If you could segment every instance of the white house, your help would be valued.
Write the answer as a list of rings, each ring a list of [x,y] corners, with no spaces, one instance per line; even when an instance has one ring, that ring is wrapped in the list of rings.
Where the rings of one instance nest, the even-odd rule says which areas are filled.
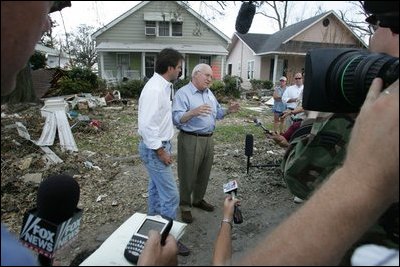
[[[40,52],[44,54],[46,58],[46,67],[49,68],[56,68],[58,67],[63,68],[67,68],[70,58],[70,56],[62,51],[52,48],[47,47],[41,44],[36,44],[35,49],[35,51]]]

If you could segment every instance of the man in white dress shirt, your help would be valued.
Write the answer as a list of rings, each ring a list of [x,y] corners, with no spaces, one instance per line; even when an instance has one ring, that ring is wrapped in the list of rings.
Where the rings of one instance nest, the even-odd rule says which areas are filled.
[[[172,118],[172,81],[177,79],[182,70],[183,56],[177,51],[170,48],[166,48],[161,51],[158,56],[156,62],[155,73],[148,81],[144,87],[139,98],[138,119],[138,132],[141,137],[139,145],[139,150],[140,156],[149,174],[148,193],[148,215],[159,215],[173,219],[176,219],[179,202],[179,195],[171,167],[172,162],[171,151],[172,150],[170,141],[173,137],[174,133]],[[180,254],[185,256],[189,254],[189,250],[180,243],[178,243],[178,247]]]
[[[297,73],[294,75],[295,83],[295,84],[291,86],[287,87],[282,96],[282,100],[286,105],[287,109],[294,111],[298,106],[299,101],[302,99],[298,99],[302,96],[303,88],[303,78],[302,73]],[[286,128],[289,128],[292,124],[291,118],[289,115],[286,120]]]

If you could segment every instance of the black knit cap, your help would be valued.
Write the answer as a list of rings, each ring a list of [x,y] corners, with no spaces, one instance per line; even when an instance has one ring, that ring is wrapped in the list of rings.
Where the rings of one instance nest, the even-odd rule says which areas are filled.
[[[51,8],[49,13],[54,13],[52,12],[60,11],[64,8],[67,7],[71,7],[71,1],[54,1],[54,2]]]
[[[389,28],[395,33],[399,33],[399,6],[398,2],[392,1],[364,1],[363,5],[366,13],[371,14],[366,20],[368,23],[376,25],[379,20],[379,26]]]

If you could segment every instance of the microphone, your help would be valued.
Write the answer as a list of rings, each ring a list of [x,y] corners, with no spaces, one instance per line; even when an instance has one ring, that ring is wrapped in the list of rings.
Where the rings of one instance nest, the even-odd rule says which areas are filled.
[[[245,144],[245,155],[248,156],[252,156],[253,154],[253,136],[252,134],[248,134],[246,135]]]
[[[253,136],[252,134],[248,134],[246,135],[245,144],[245,154],[247,157],[247,173],[249,173],[249,169],[251,164],[250,163],[250,158],[253,154]]]
[[[267,134],[272,135],[273,133],[262,125],[262,124],[257,118],[253,118],[255,119],[253,120],[256,125],[256,126],[260,126],[265,132]]]
[[[246,34],[249,30],[251,26],[256,10],[256,5],[252,4],[253,0],[248,2],[243,2],[243,3],[238,13],[235,26],[236,31],[242,34]]]
[[[255,120],[253,120],[256,125],[257,126],[261,126],[261,122],[256,118],[253,119]]]
[[[32,209],[25,214],[20,235],[20,239],[24,245],[34,250],[39,253],[38,257],[39,263],[43,266],[52,266],[53,258],[55,251],[72,239],[78,234],[82,214],[82,210],[78,209],[77,205],[79,201],[80,191],[79,184],[69,175],[62,174],[49,177],[40,184],[37,195],[37,208]]]
[[[233,199],[235,199],[236,198],[238,186],[236,180],[233,180],[223,185],[223,190],[225,194],[231,194]],[[243,223],[243,218],[242,213],[238,206],[236,204],[234,207],[234,213],[233,217],[234,221],[235,224],[239,224]]]

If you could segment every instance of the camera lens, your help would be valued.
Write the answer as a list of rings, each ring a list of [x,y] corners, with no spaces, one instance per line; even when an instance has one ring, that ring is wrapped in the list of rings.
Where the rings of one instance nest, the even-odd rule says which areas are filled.
[[[398,59],[385,54],[371,53],[364,51],[354,51],[342,55],[335,60],[331,65],[331,68],[328,72],[330,76],[328,86],[332,87],[327,91],[336,94],[340,94],[342,99],[352,106],[360,108],[364,101],[373,79],[377,77],[382,78],[386,85],[385,87],[398,79]]]
[[[386,54],[378,53],[372,53],[366,50],[351,48],[320,48],[308,51],[305,62],[305,78],[303,94],[303,108],[309,110],[340,113],[355,113],[359,111],[365,99],[373,79],[379,76],[383,80],[385,88],[399,78],[399,62],[398,57],[393,57]]]

